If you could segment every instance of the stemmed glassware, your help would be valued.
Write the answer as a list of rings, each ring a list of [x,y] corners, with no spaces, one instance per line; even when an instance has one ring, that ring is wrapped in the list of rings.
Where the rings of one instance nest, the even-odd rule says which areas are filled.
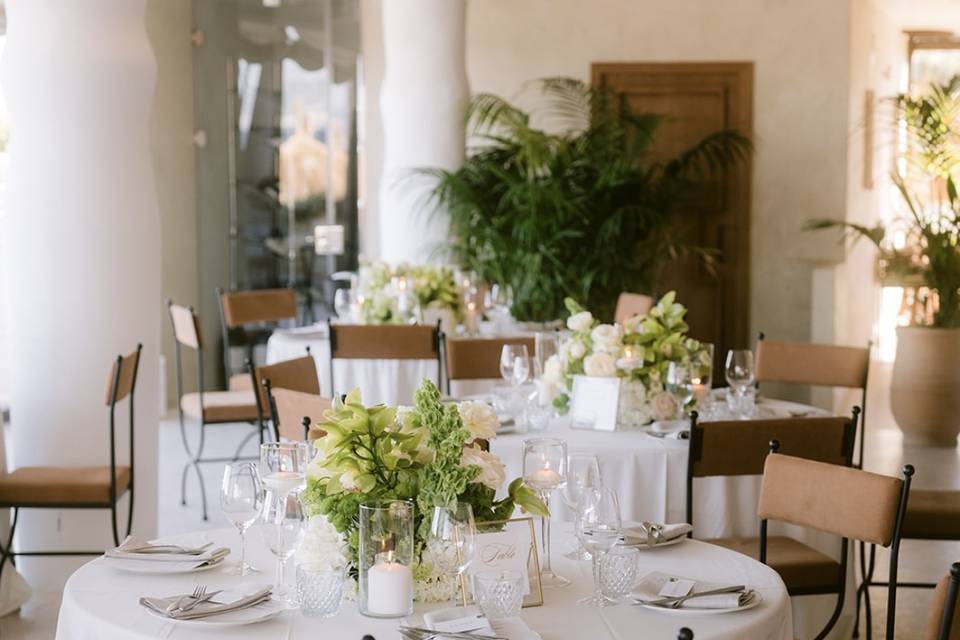
[[[353,321],[352,314],[352,289],[346,288],[338,288],[334,295],[334,309],[339,320],[343,322],[349,322]]]
[[[523,477],[526,484],[536,491],[549,509],[550,495],[552,491],[563,487],[567,478],[567,444],[564,440],[553,438],[524,439],[523,448]],[[545,587],[561,587],[570,584],[570,580],[553,572],[550,557],[550,516],[544,516],[541,521],[542,560],[541,567],[541,584]]]
[[[239,529],[240,537],[240,562],[226,571],[235,575],[244,576],[259,571],[245,561],[245,535],[248,528],[258,519],[263,503],[263,492],[257,468],[253,462],[235,462],[225,465],[220,494],[221,510],[230,522]]]
[[[598,457],[589,453],[575,452],[568,454],[567,480],[560,492],[561,497],[566,505],[576,513],[580,509],[580,504],[589,491],[602,487]],[[568,553],[564,557],[574,560],[587,560],[591,558],[580,542],[578,537],[577,548]]]
[[[457,502],[448,507],[435,506],[432,516],[431,525],[426,544],[428,550],[435,565],[451,577],[451,607],[457,607],[458,584],[461,575],[467,568],[474,555],[476,548],[476,527],[472,507],[469,503]]]
[[[309,448],[306,442],[272,442],[260,444],[260,468],[261,480],[265,490],[276,493],[289,493],[303,490],[306,486],[306,471],[309,460]]]
[[[748,406],[748,392],[755,381],[754,361],[752,352],[748,350],[730,350],[727,355],[725,373],[732,397],[728,397],[728,406],[742,417],[752,411],[752,406]]]
[[[578,602],[599,607],[607,606],[615,602],[602,594],[600,570],[600,560],[618,541],[622,529],[619,503],[616,492],[607,488],[592,489],[580,502],[580,508],[577,518],[577,536],[591,556],[594,582],[594,594]]]
[[[285,578],[285,566],[287,561],[297,551],[305,536],[308,516],[297,492],[267,491],[261,517],[260,531],[265,544],[277,558],[276,573],[276,584],[273,590],[273,599],[294,607],[298,601],[296,591],[287,586]]]
[[[518,387],[526,381],[530,374],[530,369],[529,354],[526,345],[522,344],[507,344],[502,347],[500,362],[500,369],[501,375],[505,381],[514,387]]]
[[[677,414],[676,418],[682,420],[684,417],[684,409],[693,397],[694,390],[689,366],[678,362],[669,363],[666,379],[666,389],[673,397],[676,401],[678,406]]]

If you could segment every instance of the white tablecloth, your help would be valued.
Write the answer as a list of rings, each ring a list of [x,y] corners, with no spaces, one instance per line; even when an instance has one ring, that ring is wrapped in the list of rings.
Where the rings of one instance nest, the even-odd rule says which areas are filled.
[[[589,452],[597,455],[604,484],[618,492],[623,519],[664,523],[686,522],[686,476],[689,441],[671,437],[657,438],[640,431],[603,432],[571,428],[569,419],[552,420],[547,432],[501,435],[491,441],[491,451],[499,456],[506,466],[508,480],[522,475],[522,440],[536,437],[555,437],[567,440],[569,452]],[[694,536],[701,539],[759,535],[759,522],[756,516],[760,485],[759,477],[716,478],[694,479]],[[796,637],[814,637],[824,626],[835,604],[835,596],[804,596],[793,599]],[[839,538],[790,525],[771,523],[770,533],[790,535],[834,558],[839,558]],[[844,613],[829,638],[848,638],[853,622],[853,571],[849,575]],[[551,500],[551,510],[558,521],[569,521],[573,516],[558,494]],[[562,553],[568,549],[558,547],[557,552]]]
[[[304,356],[308,345],[317,365],[322,395],[332,398],[333,392],[344,395],[356,387],[360,388],[364,403],[368,405],[383,403],[391,406],[412,404],[412,395],[423,379],[437,380],[437,362],[424,360],[357,360],[337,359],[334,363],[334,373],[337,389],[331,389],[330,370],[330,350],[326,326],[318,326],[276,330],[267,342],[266,363],[273,363]]]
[[[545,606],[523,609],[522,618],[546,640],[634,640],[638,638],[673,639],[681,626],[692,628],[698,640],[789,640],[793,638],[789,602],[782,582],[776,572],[740,554],[692,540],[676,546],[643,553],[641,561],[642,572],[657,570],[701,580],[749,585],[759,590],[764,599],[758,607],[741,613],[698,616],[656,612],[627,604],[599,609],[575,604],[591,591],[590,562],[573,562],[555,555],[554,569],[575,581],[568,588],[545,590]],[[330,620],[305,618],[297,611],[288,611],[276,619],[259,624],[216,631],[182,627],[154,617],[136,603],[143,595],[158,596],[189,593],[198,582],[218,590],[240,580],[216,570],[187,576],[144,576],[118,572],[108,567],[103,559],[94,560],[75,572],[64,588],[56,640],[128,640],[138,638],[206,639],[211,638],[288,640],[325,638],[332,640],[357,640],[366,633],[380,640],[399,640],[398,621],[366,618],[359,614],[353,602],[344,601],[340,614]],[[176,539],[192,543],[211,540],[238,548],[235,531],[221,530],[181,536]],[[272,559],[253,530],[248,549],[254,563],[264,569],[273,567]],[[555,537],[564,546],[572,541],[568,526]],[[271,574],[267,571],[244,581],[269,581]],[[418,614],[432,607],[417,605]]]

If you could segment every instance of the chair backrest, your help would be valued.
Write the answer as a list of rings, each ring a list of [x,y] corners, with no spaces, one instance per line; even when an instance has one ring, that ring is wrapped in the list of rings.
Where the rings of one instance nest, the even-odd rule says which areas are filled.
[[[120,354],[112,365],[108,379],[105,400],[105,404],[109,406],[121,401],[134,393],[142,345],[138,344],[136,350],[124,356]]]
[[[960,640],[960,616],[956,615],[958,595],[960,591],[960,563],[954,563],[951,567],[949,574],[943,577],[935,588],[929,612],[926,640]]]
[[[763,339],[762,335],[756,346],[756,381],[761,382],[774,382],[865,389],[869,367],[870,349],[866,347],[854,347],[794,342],[780,342]]]
[[[654,302],[653,298],[647,295],[625,292],[619,295],[615,311],[615,321],[621,325],[628,319],[634,316],[647,314],[653,306]]]
[[[893,541],[904,483],[902,479],[873,473],[849,467],[772,452],[765,462],[758,512],[761,519],[782,521],[853,539],[888,547]]]
[[[685,627],[680,629],[679,634],[678,632],[677,640],[694,640],[694,636],[693,631]]]
[[[329,328],[331,359],[389,359],[430,360],[439,358],[439,327],[424,325],[343,325],[330,323]]]
[[[526,345],[530,356],[534,356],[535,342],[533,337],[470,338],[451,337],[444,335],[444,347],[448,380],[500,379],[500,357],[504,345]]]
[[[309,354],[305,356],[268,365],[262,365],[254,368],[255,385],[257,392],[257,401],[263,413],[269,408],[267,392],[263,381],[268,380],[273,390],[283,389],[316,395],[320,394],[320,384],[315,360]]]
[[[316,394],[307,393],[281,388],[275,388],[271,391],[277,419],[277,435],[289,440],[302,441],[305,437],[312,439],[325,435],[321,430],[309,429],[310,425],[315,424],[322,419],[324,412],[331,407],[333,401]]]
[[[268,289],[233,292],[222,292],[220,296],[224,322],[227,328],[235,328],[246,324],[278,321],[297,318],[297,303],[295,290],[282,288],[280,289]]]
[[[177,305],[170,301],[168,305],[174,336],[177,343],[186,347],[198,350],[202,347],[202,343],[199,320],[195,312],[192,307],[185,307]]]

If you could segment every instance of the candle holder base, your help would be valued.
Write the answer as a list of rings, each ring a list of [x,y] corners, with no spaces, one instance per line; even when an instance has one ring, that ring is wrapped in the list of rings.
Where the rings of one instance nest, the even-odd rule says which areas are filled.
[[[559,588],[567,586],[571,584],[571,580],[557,574],[551,570],[543,570],[541,573],[541,585],[545,588]]]

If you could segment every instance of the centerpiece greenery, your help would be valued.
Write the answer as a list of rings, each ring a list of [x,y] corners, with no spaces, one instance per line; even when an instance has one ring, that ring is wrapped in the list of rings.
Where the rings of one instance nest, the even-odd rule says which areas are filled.
[[[902,93],[894,98],[895,110],[907,133],[908,145],[904,157],[913,176],[894,172],[891,177],[906,207],[906,215],[898,217],[888,224],[879,223],[872,227],[831,219],[813,219],[806,224],[807,229],[841,228],[855,237],[869,239],[879,250],[880,265],[884,276],[901,284],[926,286],[936,298],[933,302],[934,311],[929,321],[922,314],[913,321],[943,328],[960,328],[960,208],[955,173],[960,162],[959,135],[956,119],[960,113],[960,75],[945,84],[932,86],[927,93],[917,96]],[[921,191],[912,185],[927,187]]]
[[[677,302],[675,292],[671,291],[660,298],[647,314],[630,317],[623,326],[599,323],[592,314],[571,298],[565,300],[570,315],[566,322],[570,335],[562,344],[558,355],[552,356],[545,366],[545,380],[562,388],[554,402],[561,412],[567,412],[573,375],[610,377],[618,376],[635,383],[632,387],[633,410],[640,412],[640,422],[672,418],[677,414],[677,402],[664,386],[670,362],[675,362],[706,369],[712,366],[710,355],[700,342],[687,336],[689,328],[684,319],[687,309]]]
[[[473,97],[467,113],[469,135],[482,144],[472,149],[464,165],[457,170],[425,169],[420,172],[436,180],[430,196],[432,207],[449,214],[453,260],[488,281],[511,285],[514,293],[513,316],[520,321],[546,322],[562,317],[565,295],[572,295],[604,318],[612,317],[617,295],[624,291],[654,291],[661,268],[672,258],[694,250],[709,258],[709,254],[685,243],[681,219],[685,204],[703,177],[732,165],[747,153],[751,145],[743,135],[730,130],[713,133],[674,158],[664,161],[653,158],[654,138],[664,116],[636,113],[623,95],[569,78],[547,78],[538,82],[543,102],[531,111],[524,111],[499,96],[484,93]],[[534,124],[539,122],[558,125],[559,133]]]
[[[391,283],[394,277],[406,277],[421,309],[445,309],[452,312],[455,320],[460,320],[462,315],[461,298],[453,270],[450,266],[436,265],[413,265],[403,264],[392,266],[385,262],[368,262],[361,265],[358,285],[363,299],[361,303],[361,314],[364,321],[369,324],[390,324],[400,322],[395,293],[391,291]]]
[[[382,499],[410,499],[416,504],[416,555],[421,564],[415,571],[419,599],[443,599],[449,587],[443,575],[434,572],[428,558],[422,556],[433,507],[461,501],[471,503],[477,522],[509,519],[517,506],[529,514],[546,515],[546,505],[518,478],[510,483],[506,497],[497,501],[496,493],[505,480],[505,469],[498,457],[481,447],[480,441],[494,439],[499,421],[488,404],[471,402],[444,404],[438,389],[426,379],[415,393],[413,408],[365,407],[357,390],[338,400],[317,427],[327,433],[317,441],[317,454],[310,466],[304,500],[310,515],[322,517],[308,543],[315,560],[356,570],[359,541],[358,515],[361,502]]]

